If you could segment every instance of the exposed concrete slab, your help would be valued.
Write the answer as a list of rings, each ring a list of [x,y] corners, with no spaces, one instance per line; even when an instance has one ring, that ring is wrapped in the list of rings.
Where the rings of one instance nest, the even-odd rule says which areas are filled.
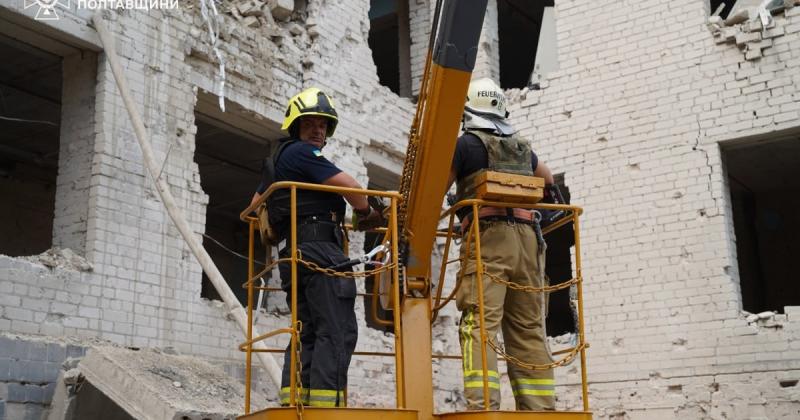
[[[133,350],[109,347],[96,347],[91,349],[78,367],[85,380],[100,392],[112,400],[135,419],[167,420],[206,419],[213,420],[234,419],[243,412],[244,387],[227,375],[220,369],[194,357],[171,355],[149,350]],[[261,396],[253,394],[253,407],[263,407],[267,404]]]
[[[61,376],[46,420],[72,420],[91,419],[118,420],[136,420],[116,403],[96,388],[77,372],[76,368]]]
[[[74,404],[75,400],[73,397],[76,391],[76,383],[80,376],[77,369],[61,370],[56,381],[55,390],[48,414],[47,420],[70,420],[74,418],[75,408]]]

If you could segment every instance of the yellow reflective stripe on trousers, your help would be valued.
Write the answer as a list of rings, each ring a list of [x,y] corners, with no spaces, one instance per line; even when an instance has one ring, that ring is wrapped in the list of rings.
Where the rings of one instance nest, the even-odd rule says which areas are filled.
[[[524,395],[543,396],[550,396],[555,395],[555,381],[552,379],[516,379],[511,381],[511,384],[514,396]]]
[[[344,399],[344,391],[311,389],[309,393],[310,395],[308,405],[319,407],[337,407],[337,398],[340,406],[345,406]]]
[[[483,377],[483,370],[465,370],[464,373],[465,378],[467,377],[476,376]],[[491,381],[493,377],[494,378],[499,379],[500,374],[496,371],[491,370],[487,370],[487,375]]]
[[[550,385],[554,387],[555,383],[555,379],[515,379],[511,381],[512,386],[517,384],[522,385]]]
[[[464,384],[465,388],[483,388],[483,370],[466,370],[464,373]],[[500,389],[499,374],[497,371],[487,370],[487,379],[489,388],[494,389]]]
[[[279,394],[280,400],[280,404],[288,405],[290,402],[290,397],[291,387],[282,387]],[[304,404],[308,404],[309,397],[308,390],[301,387],[299,390],[301,397],[301,401],[298,401]]]
[[[473,339],[472,334],[474,326],[474,311],[469,311],[465,320],[466,328],[462,329],[463,345],[462,353],[463,355],[463,375],[465,388],[483,388],[483,370],[473,370]],[[489,389],[500,389],[499,374],[497,371],[487,370],[487,378]]]
[[[483,388],[483,382],[484,381],[481,380],[477,381],[465,381],[464,383],[464,387],[467,388]],[[487,386],[491,389],[500,389],[500,384],[498,383],[489,381]]]
[[[513,395],[516,396],[524,395],[541,396],[555,396],[555,390],[548,390],[526,389],[521,389],[519,390],[513,390]]]
[[[463,330],[462,329],[463,345],[462,353],[463,359],[463,368],[465,373],[468,371],[472,370],[472,333],[474,313],[470,310],[467,315],[465,322],[467,327]]]

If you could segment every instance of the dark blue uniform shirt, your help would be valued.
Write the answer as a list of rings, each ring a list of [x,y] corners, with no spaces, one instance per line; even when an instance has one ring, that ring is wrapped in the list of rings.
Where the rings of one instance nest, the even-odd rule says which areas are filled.
[[[321,151],[315,146],[305,142],[297,140],[285,147],[281,150],[274,168],[274,182],[289,181],[320,184],[342,171],[322,155]],[[298,189],[297,198],[297,216],[323,215],[338,214],[340,220],[344,216],[345,208],[345,202],[341,195],[333,193]],[[289,189],[282,189],[272,195],[270,199],[270,219],[280,223],[280,219],[289,217]],[[257,192],[262,193],[269,187],[266,171]],[[292,141],[287,138],[280,141]]]
[[[301,141],[297,141],[284,149],[279,158],[275,168],[276,177],[276,181],[294,181],[321,184],[325,181],[341,172],[341,170],[323,156],[321,151],[316,147],[308,143]]]

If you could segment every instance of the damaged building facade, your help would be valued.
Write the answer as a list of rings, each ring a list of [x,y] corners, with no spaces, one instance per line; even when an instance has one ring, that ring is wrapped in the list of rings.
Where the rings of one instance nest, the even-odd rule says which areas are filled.
[[[745,15],[726,9],[729,2],[690,0],[663,2],[490,0],[474,75],[494,77],[508,90],[511,119],[585,212],[581,225],[591,407],[597,419],[750,418],[788,419],[800,417],[800,295],[791,271],[800,219],[796,212],[800,172],[800,4],[787,0]],[[0,5],[0,100],[0,333],[0,418],[37,418],[50,406],[65,359],[81,359],[97,343],[164,351],[206,359],[243,381],[244,356],[236,348],[243,340],[162,205],[145,170],[131,123],[90,18],[96,12],[62,0],[52,10],[59,19],[42,20],[39,2],[1,0]],[[303,87],[317,86],[334,96],[341,121],[324,154],[371,189],[396,189],[424,64],[433,1],[226,0],[216,4],[218,15],[193,1],[178,1],[175,8],[103,11],[167,182],[193,228],[240,298],[246,270],[247,226],[237,220],[258,183],[261,161],[278,138],[286,100]],[[353,406],[392,406],[393,362],[358,355],[351,363],[349,397]],[[463,409],[459,363],[451,360],[434,362],[437,411]],[[580,409],[578,362],[557,371],[558,409]],[[434,352],[458,354],[457,313],[451,309],[434,326]],[[366,326],[364,304],[359,301],[359,351],[390,351],[394,338]],[[257,324],[262,332],[287,326],[288,316],[282,293],[271,293]],[[260,373],[257,389],[275,405],[277,388]],[[353,253],[370,244],[362,236],[353,237]],[[504,408],[514,407],[506,378]],[[571,267],[568,244],[564,264],[569,279]],[[224,65],[224,89],[220,89],[220,56]],[[568,322],[551,335],[571,332]],[[726,18],[711,18],[722,7]]]

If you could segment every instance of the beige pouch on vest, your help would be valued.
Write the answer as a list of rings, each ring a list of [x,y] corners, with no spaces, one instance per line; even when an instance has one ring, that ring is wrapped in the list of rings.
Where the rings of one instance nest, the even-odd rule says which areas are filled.
[[[539,177],[512,174],[492,171],[480,171],[474,180],[474,194],[475,198],[491,201],[509,202],[518,203],[537,203],[543,198],[544,186],[544,179]]]

